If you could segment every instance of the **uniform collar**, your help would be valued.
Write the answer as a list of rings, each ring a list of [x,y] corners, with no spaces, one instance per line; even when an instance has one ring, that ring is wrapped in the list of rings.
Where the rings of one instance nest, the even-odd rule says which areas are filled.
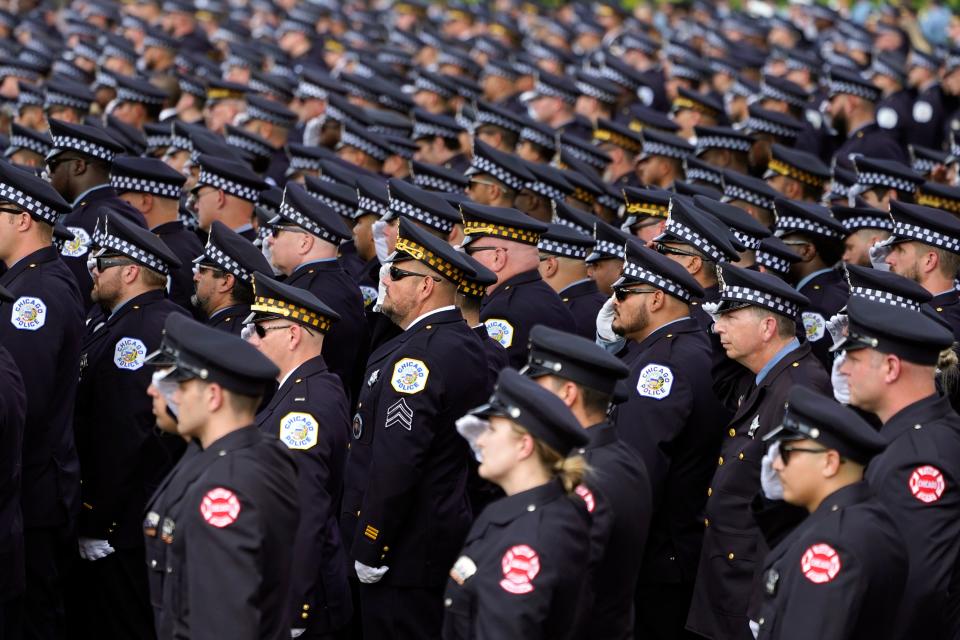
[[[286,374],[279,383],[278,388],[278,396],[279,391],[290,378],[306,378],[329,370],[322,356],[317,356],[304,362]]]
[[[687,333],[697,331],[702,331],[699,324],[690,316],[686,316],[669,322],[659,327],[640,342],[641,347],[645,348],[657,341],[666,333]]]
[[[533,513],[539,508],[564,496],[565,492],[558,478],[554,479],[545,484],[504,498],[488,505],[479,518],[493,524],[503,524],[514,520],[526,513]]]
[[[833,270],[830,268],[826,268],[815,271],[809,274],[803,278],[796,284],[795,288],[799,291],[808,284],[814,279],[822,275],[830,273]]]
[[[448,322],[453,319],[446,316],[452,313],[462,319],[462,315],[460,315],[457,309],[454,305],[448,305],[428,312],[421,315],[416,318],[410,323],[405,332],[420,328],[418,325],[423,324],[426,319],[430,318],[434,318],[433,322]]]
[[[50,262],[55,259],[59,259],[59,254],[51,244],[25,256],[9,267],[3,275],[2,282],[9,282],[32,264]]]
[[[71,208],[75,209],[82,204],[84,200],[89,198],[94,200],[116,195],[116,193],[109,183],[105,183],[91,188],[80,194],[71,204]]]
[[[595,282],[589,278],[584,278],[568,285],[557,293],[561,296],[565,294],[570,295],[575,293],[586,294],[598,289],[597,288]]]
[[[184,229],[183,223],[179,219],[159,224],[150,230],[153,234],[159,235],[165,233],[170,233],[179,231]]]
[[[249,447],[263,439],[260,432],[254,425],[248,425],[224,435],[209,445],[204,451],[206,453],[215,453],[219,456],[229,452]]]
[[[881,427],[880,432],[888,443],[892,442],[905,432],[948,415],[952,411],[949,400],[946,396],[940,396],[934,393],[905,407],[893,416]]]
[[[793,352],[800,348],[800,343],[798,339],[794,338],[786,345],[779,350],[762,368],[756,375],[754,384],[759,385],[764,380],[777,365]]]
[[[107,319],[107,323],[109,324],[114,322],[124,315],[131,309],[160,301],[166,299],[166,292],[162,289],[156,289],[141,294],[125,301],[115,308],[111,312]]]
[[[619,438],[614,425],[608,421],[604,421],[586,429],[586,433],[589,439],[589,442],[586,447],[578,451],[582,454],[587,451],[611,444],[616,442]]]

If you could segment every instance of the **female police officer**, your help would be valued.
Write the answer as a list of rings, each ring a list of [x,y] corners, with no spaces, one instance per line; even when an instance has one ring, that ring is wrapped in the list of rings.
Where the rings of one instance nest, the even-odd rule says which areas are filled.
[[[593,498],[582,489],[573,495],[587,467],[581,455],[567,456],[571,451],[586,444],[588,438],[570,411],[556,396],[509,367],[501,372],[490,403],[472,411],[470,416],[489,420],[489,425],[468,435],[470,418],[457,424],[459,429],[470,441],[481,459],[480,476],[500,486],[507,496],[489,505],[477,519],[467,537],[463,551],[452,568],[445,594],[444,638],[567,638],[573,630],[582,590],[588,576],[590,518],[585,503]]]

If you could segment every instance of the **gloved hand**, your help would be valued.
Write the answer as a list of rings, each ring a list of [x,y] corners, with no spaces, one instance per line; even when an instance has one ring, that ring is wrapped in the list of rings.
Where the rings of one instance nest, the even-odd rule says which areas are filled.
[[[759,637],[760,626],[758,622],[752,620],[748,620],[748,625],[752,634],[755,639]]]
[[[151,383],[162,395],[167,407],[174,417],[178,418],[178,405],[173,399],[173,394],[178,388],[178,383],[165,379],[169,369],[158,369],[153,373]]]
[[[322,127],[326,119],[326,114],[322,114],[309,120],[304,124],[303,143],[308,146],[318,146],[320,143],[320,135]]]
[[[848,378],[840,373],[840,368],[844,362],[846,357],[846,352],[841,352],[833,361],[831,376],[831,380],[834,396],[837,402],[847,405],[850,403],[850,394]]]
[[[390,264],[382,264],[378,276],[378,289],[377,298],[372,308],[373,312],[380,312],[386,295],[386,287],[382,280],[387,279],[389,272]]]
[[[476,445],[476,441],[480,434],[487,429],[489,425],[489,421],[472,415],[465,415],[456,421],[456,430],[463,438],[467,440],[477,462],[482,462],[482,456],[480,451]]]
[[[892,250],[893,236],[883,241],[877,243],[868,249],[869,258],[873,268],[882,271],[889,271],[889,265],[884,261]]]
[[[304,628],[300,628],[296,629],[291,629],[290,634],[291,632],[291,638],[297,638],[301,636],[305,633],[306,629]]]
[[[85,560],[92,561],[101,559],[113,553],[116,550],[111,546],[107,540],[102,540],[80,537],[78,540],[78,549],[80,557]]]
[[[385,233],[385,229],[389,223],[384,220],[378,220],[372,224],[372,235],[377,257],[381,264],[385,264],[389,257],[390,253],[387,242],[387,238]]]
[[[596,330],[597,334],[596,343],[601,346],[610,353],[617,353],[622,347],[626,339],[617,335],[612,328],[612,324],[614,317],[614,310],[615,296],[611,296],[604,304],[598,313],[596,321]]]
[[[848,315],[846,314],[834,314],[826,323],[826,327],[830,334],[834,345],[835,346],[841,342],[846,335],[849,322]]]
[[[355,570],[360,582],[366,584],[374,584],[380,581],[389,569],[387,566],[377,567],[371,567],[357,561],[355,561]]]
[[[779,455],[779,450],[780,442],[778,441],[772,444],[762,459],[761,464],[761,485],[764,496],[771,500],[783,500],[783,488],[777,473],[773,468],[773,462]]]

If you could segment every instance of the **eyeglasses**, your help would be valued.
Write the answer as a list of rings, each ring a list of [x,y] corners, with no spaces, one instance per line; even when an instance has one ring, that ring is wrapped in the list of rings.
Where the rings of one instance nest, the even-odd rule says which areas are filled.
[[[624,287],[618,287],[614,289],[614,294],[618,302],[623,302],[631,295],[635,295],[656,293],[659,290],[649,290],[635,289]]]
[[[49,173],[55,172],[56,168],[62,164],[68,162],[81,160],[78,158],[62,157],[58,157],[46,161],[46,166]]]
[[[4,213],[14,215],[18,215],[26,213],[24,210],[16,208],[6,208],[0,207],[0,213]]]
[[[214,187],[210,187],[209,190],[205,191],[201,188],[197,190],[194,194],[194,199],[198,201],[204,196],[202,195],[207,195],[218,191],[220,190]]]
[[[543,255],[539,256],[539,261],[542,262],[548,261],[550,259],[555,256],[547,255]]]
[[[94,258],[96,270],[101,273],[110,268],[117,266],[128,265],[133,264],[130,259],[122,256],[102,256]]]
[[[441,281],[441,277],[434,276],[427,274],[418,273],[401,269],[395,266],[390,266],[389,273],[390,279],[394,281],[398,281],[408,277],[424,277],[429,278],[437,282]]]
[[[808,241],[798,240],[791,240],[789,241],[783,241],[783,244],[790,246],[800,246],[812,244],[812,243]]]
[[[781,443],[779,450],[779,454],[782,461],[785,466],[789,464],[790,457],[793,452],[799,452],[817,454],[825,453],[830,450],[823,448],[819,449],[815,449],[799,447],[787,445]]]
[[[508,249],[504,247],[466,245],[463,250],[470,256],[472,256],[476,253],[486,251],[495,251],[500,250],[507,251]]]
[[[207,271],[212,272],[215,277],[220,276],[226,275],[226,272],[222,269],[216,266],[204,264],[196,264],[193,268],[194,275],[197,275],[202,272]]]
[[[662,255],[678,255],[690,257],[697,257],[705,260],[707,259],[698,254],[670,247],[661,242],[654,242],[654,250]]]
[[[252,323],[246,326],[261,339],[265,338],[269,331],[285,329],[295,326],[292,324],[278,325],[266,327],[256,323]]]
[[[479,180],[471,178],[468,184],[468,188],[476,184],[477,185],[496,186],[500,186],[495,183]]]
[[[308,233],[303,229],[295,225],[289,224],[278,223],[269,225],[270,232],[275,237],[283,231],[286,231],[294,233]]]

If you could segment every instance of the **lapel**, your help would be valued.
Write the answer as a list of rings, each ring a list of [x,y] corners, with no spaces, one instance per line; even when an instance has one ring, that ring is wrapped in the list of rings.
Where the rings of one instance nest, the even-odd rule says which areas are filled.
[[[496,525],[504,525],[515,520],[524,514],[533,512],[541,506],[558,499],[564,496],[564,489],[558,480],[551,480],[545,484],[514,495],[503,498],[488,505],[480,515],[471,530],[466,541],[467,544],[476,539],[482,538],[487,528]]]
[[[36,265],[50,262],[55,259],[59,259],[59,255],[52,245],[38,250],[21,259],[4,273],[0,278],[0,283],[7,284],[14,282],[26,269],[31,268],[31,265]]]
[[[782,372],[791,367],[795,363],[811,352],[811,346],[809,342],[803,342],[798,348],[788,354],[769,371],[759,385],[753,385],[751,391],[741,403],[732,421],[735,425],[748,416],[759,415],[759,407],[765,396],[767,388],[771,386]]]
[[[290,373],[287,377],[282,386],[276,392],[268,405],[261,411],[257,415],[255,420],[258,427],[263,425],[291,391],[296,387],[296,380],[303,379],[322,373],[327,372],[328,368],[322,356],[318,356],[303,363]]]

